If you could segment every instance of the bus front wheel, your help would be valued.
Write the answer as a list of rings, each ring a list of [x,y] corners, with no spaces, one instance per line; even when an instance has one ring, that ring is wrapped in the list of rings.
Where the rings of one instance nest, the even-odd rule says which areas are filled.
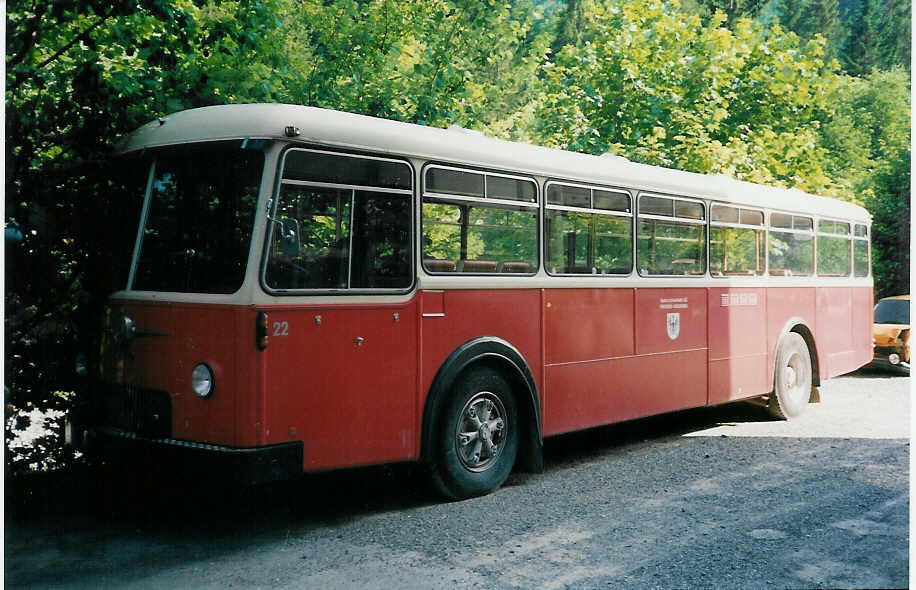
[[[790,332],[784,336],[780,342],[777,352],[774,380],[774,391],[769,399],[767,409],[775,417],[781,419],[791,419],[797,417],[805,410],[811,397],[812,383],[812,364],[807,345],[802,336],[794,332]]]
[[[433,471],[433,480],[440,492],[449,499],[456,500],[487,494],[500,486],[511,472],[518,451],[519,435],[517,406],[508,383],[500,373],[488,367],[477,367],[467,371],[459,377],[445,406],[438,429],[436,462]]]

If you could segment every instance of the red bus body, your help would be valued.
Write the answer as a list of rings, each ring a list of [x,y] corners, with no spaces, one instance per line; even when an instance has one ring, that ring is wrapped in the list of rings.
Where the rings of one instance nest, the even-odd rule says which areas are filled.
[[[500,339],[516,350],[529,369],[537,405],[532,416],[537,441],[544,437],[666,412],[757,397],[773,392],[777,350],[782,337],[791,330],[805,337],[811,356],[814,384],[857,368],[871,361],[872,278],[722,280],[714,277],[650,278],[638,276],[570,280],[544,275],[506,279],[434,276],[413,257],[415,279],[411,288],[382,296],[284,296],[266,294],[257,281],[268,223],[260,220],[253,234],[248,276],[239,292],[223,298],[152,294],[128,290],[113,295],[106,333],[117,334],[123,317],[154,334],[118,343],[110,337],[103,352],[102,381],[107,384],[167,393],[171,411],[166,435],[146,437],[175,444],[187,441],[205,450],[244,450],[296,444],[300,472],[424,459],[429,398],[449,358],[467,342],[483,337]],[[191,369],[201,362],[212,370],[215,395],[205,399],[191,391]],[[277,153],[267,159],[259,204],[276,194]],[[262,350],[257,341],[258,314],[266,314],[267,340]],[[415,187],[421,186],[421,162],[414,155]],[[253,134],[240,131],[231,135],[245,138]],[[347,146],[346,136],[334,140]],[[458,150],[454,158],[470,157]]]
[[[776,344],[793,319],[814,329],[817,373],[821,381],[856,369],[872,360],[870,341],[872,292],[870,288],[767,288],[444,290],[419,291],[403,303],[378,305],[356,304],[233,307],[154,304],[125,300],[116,307],[140,324],[166,327],[181,337],[137,340],[133,361],[128,360],[123,380],[173,393],[172,433],[178,439],[241,447],[303,440],[305,471],[417,460],[421,452],[419,436],[426,394],[446,357],[463,343],[481,335],[495,336],[513,344],[530,364],[539,395],[544,437],[661,413],[755,397],[771,391]],[[213,367],[216,380],[225,390],[218,400],[201,400],[186,390],[190,367],[201,358]],[[270,323],[287,322],[289,337],[274,336],[263,353],[254,346],[253,328],[257,311],[267,312]],[[666,336],[664,299],[686,299],[687,310],[676,341]]]

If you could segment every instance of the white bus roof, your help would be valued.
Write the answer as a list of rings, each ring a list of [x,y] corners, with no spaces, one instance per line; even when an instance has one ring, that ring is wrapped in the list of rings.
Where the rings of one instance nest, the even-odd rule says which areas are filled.
[[[120,152],[195,142],[237,139],[291,139],[284,133],[287,127],[297,127],[300,134],[292,139],[309,144],[516,172],[649,191],[728,201],[735,204],[852,220],[869,223],[871,217],[865,209],[842,200],[811,195],[796,189],[787,190],[737,180],[721,175],[705,175],[631,162],[622,157],[589,155],[490,138],[478,133],[458,128],[442,129],[313,107],[281,104],[241,104],[205,107],[179,112],[149,123],[123,139],[119,145]]]

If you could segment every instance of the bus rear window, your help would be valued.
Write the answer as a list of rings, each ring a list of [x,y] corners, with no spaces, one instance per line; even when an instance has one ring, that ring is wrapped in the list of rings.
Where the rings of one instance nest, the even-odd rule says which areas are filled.
[[[241,287],[245,274],[258,192],[264,165],[264,155],[259,151],[240,149],[240,141],[166,148],[156,154],[146,222],[139,241],[140,251],[131,289],[137,290],[228,294],[236,291]]]

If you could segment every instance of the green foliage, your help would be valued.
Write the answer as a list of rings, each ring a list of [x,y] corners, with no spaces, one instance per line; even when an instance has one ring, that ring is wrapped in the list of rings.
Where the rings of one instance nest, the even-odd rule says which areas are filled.
[[[776,26],[768,30],[743,19],[733,31],[724,27],[721,13],[706,27],[698,17],[685,18],[669,4],[658,1],[598,4],[588,19],[593,29],[585,36],[595,41],[566,47],[546,69],[546,92],[537,111],[535,139],[552,146],[598,154],[609,151],[642,162],[706,173],[722,173],[752,181],[794,185],[815,192],[831,192],[835,187],[822,169],[826,153],[817,143],[819,125],[829,107],[825,92],[840,81],[834,64],[824,61],[822,40],[805,43]]]
[[[741,18],[749,18],[765,24],[778,23],[785,29],[793,32],[806,41],[821,37],[825,40],[825,52],[829,57],[838,59],[845,73],[860,76],[877,69],[886,70],[896,66],[910,70],[911,4],[908,0],[684,0],[681,4],[683,14],[700,16],[704,24],[710,22],[717,12],[724,13],[728,27],[733,29]]]
[[[159,115],[181,108],[232,101],[289,99],[282,70],[286,53],[295,52],[288,39],[271,34],[289,2],[278,0],[194,3],[189,0],[159,0],[136,3],[87,1],[13,2],[8,6],[6,220],[24,228],[24,242],[9,253],[6,326],[8,338],[7,381],[16,403],[60,386],[75,387],[72,370],[77,348],[92,349],[87,343],[77,344],[75,335],[88,333],[88,312],[94,297],[124,285],[124,261],[102,266],[97,260],[110,258],[113,241],[123,247],[125,214],[123,189],[105,163],[117,136]]]
[[[301,103],[434,126],[459,125],[478,128],[489,125],[502,135],[523,112],[538,85],[537,71],[549,44],[547,34],[533,32],[540,15],[527,1],[505,3],[493,1],[448,0],[359,2],[352,0],[328,3],[317,0],[303,1],[296,10],[310,44],[308,54],[302,58]]]
[[[910,75],[898,68],[883,72],[875,72],[862,79],[846,78],[843,85],[837,87],[830,101],[834,106],[834,117],[824,126],[822,143],[831,154],[826,168],[837,177],[844,178],[852,195],[866,206],[873,215],[872,240],[872,258],[876,297],[909,293],[910,237]]]
[[[886,70],[896,66],[910,69],[911,5],[907,0],[849,0],[842,2],[835,0],[770,0],[760,17],[774,19],[804,39],[810,39],[819,34],[826,39],[829,54],[838,58],[845,72],[854,75],[864,75],[876,69]]]

